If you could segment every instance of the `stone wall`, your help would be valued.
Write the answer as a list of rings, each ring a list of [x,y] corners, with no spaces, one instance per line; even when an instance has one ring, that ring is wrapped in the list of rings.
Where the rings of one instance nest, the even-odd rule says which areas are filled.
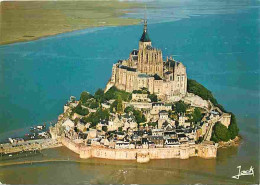
[[[79,154],[80,158],[88,158],[93,157],[98,158],[118,160],[136,160],[141,163],[147,162],[151,159],[170,159],[172,158],[187,159],[190,157],[196,156],[204,158],[215,158],[217,154],[217,146],[212,144],[204,144],[206,143],[195,145],[176,145],[175,147],[167,148],[161,148],[139,149],[111,149],[103,147],[93,147],[77,144],[66,138],[62,138],[62,144],[71,150],[78,154]]]
[[[123,102],[124,107],[131,106],[132,106],[136,109],[152,109],[152,103],[142,102]]]
[[[228,128],[229,124],[230,126],[231,120],[231,114],[227,113],[223,113],[223,114],[219,120],[220,122]]]

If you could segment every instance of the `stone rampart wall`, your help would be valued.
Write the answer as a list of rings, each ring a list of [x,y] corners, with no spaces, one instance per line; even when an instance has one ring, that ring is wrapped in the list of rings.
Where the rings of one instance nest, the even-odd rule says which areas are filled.
[[[190,157],[196,156],[204,158],[215,158],[217,154],[217,146],[213,145],[197,144],[199,145],[186,145],[176,146],[169,148],[161,148],[139,149],[112,149],[100,147],[93,147],[77,144],[73,142],[66,138],[63,138],[61,143],[71,150],[80,155],[80,158],[88,158],[93,157],[98,158],[118,160],[137,160],[137,162],[147,162],[151,159],[167,159],[174,158],[187,159]]]

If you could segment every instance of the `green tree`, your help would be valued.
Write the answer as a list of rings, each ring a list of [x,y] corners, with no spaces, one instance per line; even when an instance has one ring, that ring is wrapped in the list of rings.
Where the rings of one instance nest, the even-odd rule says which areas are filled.
[[[141,123],[145,122],[146,120],[145,116],[143,115],[141,111],[137,110],[135,110],[134,109],[133,114],[135,117],[136,121],[138,124]]]
[[[157,95],[153,94],[149,94],[148,97],[150,100],[151,98],[151,102],[158,102],[158,99]]]
[[[200,109],[196,107],[194,110],[194,112],[192,114],[192,121],[196,123],[197,122],[201,121],[202,117],[202,115]]]
[[[148,126],[152,126],[155,127],[159,124],[156,122],[150,122],[149,121]]]
[[[232,112],[231,114],[231,122],[228,128],[231,138],[232,139],[233,139],[237,136],[238,136],[239,131],[239,127],[238,129],[236,118],[234,114]]]
[[[87,102],[87,101],[93,97],[91,94],[85,91],[83,91],[80,96],[80,100],[82,104],[83,102],[83,104]]]
[[[110,112],[115,112],[117,109],[118,100],[116,100],[111,104],[110,108]]]
[[[91,101],[89,104],[89,106],[91,109],[95,109],[99,107],[99,103],[98,102],[94,100],[95,101]]]
[[[142,90],[135,90],[131,93],[138,94],[142,94]]]
[[[106,109],[104,109],[104,110],[100,108],[96,111],[95,116],[97,116],[99,119],[104,120],[109,120],[110,114],[108,110]]]
[[[118,127],[118,131],[121,132],[122,132],[122,127]]]
[[[102,130],[105,132],[107,132],[108,129],[107,126],[102,126]]]
[[[125,92],[127,91],[119,90],[115,87],[114,86],[112,87],[105,93],[104,98],[106,100],[117,99],[119,95],[120,97],[121,95],[122,100],[125,101],[130,101],[131,99],[131,93]]]
[[[110,114],[108,110],[106,109],[102,110],[104,109],[99,108],[95,113],[93,112],[88,115],[88,117],[85,117],[81,120],[85,123],[91,123],[91,127],[95,127],[100,121],[101,120],[109,120]]]
[[[216,139],[216,140],[221,141],[225,141],[225,142],[230,140],[231,139],[230,134],[226,126],[225,126],[219,122],[216,122],[216,123],[213,128],[213,131],[212,136],[216,137]],[[215,138],[211,138],[211,140],[215,139]]]
[[[97,101],[101,103],[104,102],[104,91],[103,90],[99,88],[96,92],[95,91],[94,97]]]
[[[178,113],[185,113],[188,106],[187,104],[186,104],[182,101],[178,101],[177,103],[176,101],[175,108],[176,109],[175,112]]]
[[[125,108],[124,111],[124,112],[128,114],[128,113],[133,112],[134,108],[133,106],[129,106]]]
[[[119,94],[117,101],[118,101],[117,106],[117,111],[118,113],[122,113],[123,111],[123,104],[121,96]]]
[[[114,87],[112,87],[104,94],[104,98],[107,100],[116,99],[115,95],[116,96],[115,94],[117,89],[113,86]]]
[[[214,132],[212,132],[211,141],[215,141],[213,142],[218,143],[219,141],[217,137]]]
[[[84,116],[88,114],[89,114],[89,113],[88,109],[84,108],[82,108],[81,103],[80,101],[76,107],[72,110],[72,113],[74,113],[74,112],[80,115]]]

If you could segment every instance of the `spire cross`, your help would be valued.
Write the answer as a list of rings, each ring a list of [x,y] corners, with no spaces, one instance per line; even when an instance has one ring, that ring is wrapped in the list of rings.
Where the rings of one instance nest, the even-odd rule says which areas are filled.
[[[146,12],[147,8],[146,10],[146,6],[145,4],[145,9],[144,22],[144,32],[148,31],[147,30],[147,17]]]

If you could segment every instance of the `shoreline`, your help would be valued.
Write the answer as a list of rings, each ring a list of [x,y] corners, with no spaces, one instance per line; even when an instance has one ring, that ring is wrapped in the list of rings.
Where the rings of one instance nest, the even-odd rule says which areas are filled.
[[[19,161],[7,163],[0,163],[0,167],[10,166],[19,165],[23,165],[37,163],[41,163],[56,162],[81,162],[79,161],[73,160],[57,159],[46,159],[48,160],[44,160],[28,161]]]
[[[127,26],[138,25],[142,22],[141,21],[140,19],[135,19],[140,21],[141,22],[135,23],[135,22],[131,24],[118,24],[101,26],[95,25],[97,26],[89,26],[84,28],[68,30],[68,31],[61,32],[50,34],[48,34],[36,37],[25,37],[31,39],[19,39],[15,41],[8,41],[0,43],[0,47],[5,46],[11,45],[14,44],[24,43],[28,42],[35,41],[46,38],[50,37],[54,37],[61,34],[71,33],[76,31],[80,31],[93,28],[111,27],[122,26]]]
[[[5,143],[0,145],[1,146],[0,150],[0,154],[3,155],[3,154],[6,155],[21,152],[34,151],[47,149],[54,148],[62,146],[60,142],[56,140],[52,139],[37,139],[35,140],[30,140],[19,143],[14,144],[10,143]]]
[[[133,25],[139,24],[141,20],[136,18],[124,17],[127,13],[137,10],[143,6],[143,3],[132,2],[110,1],[105,1],[93,2],[89,1],[83,2],[57,1],[58,2],[46,1],[43,2],[39,1],[28,2],[24,1],[20,2],[16,2],[4,1],[1,5],[2,12],[0,15],[4,18],[0,21],[2,26],[0,40],[0,46],[29,41],[37,40],[45,37],[58,35],[59,34],[66,33],[89,28],[97,27]]]
[[[225,148],[232,147],[234,147],[232,146],[237,147],[241,144],[242,140],[242,136],[240,135],[238,136],[236,136],[236,138],[227,142],[224,142],[222,141],[218,143],[218,148]]]

